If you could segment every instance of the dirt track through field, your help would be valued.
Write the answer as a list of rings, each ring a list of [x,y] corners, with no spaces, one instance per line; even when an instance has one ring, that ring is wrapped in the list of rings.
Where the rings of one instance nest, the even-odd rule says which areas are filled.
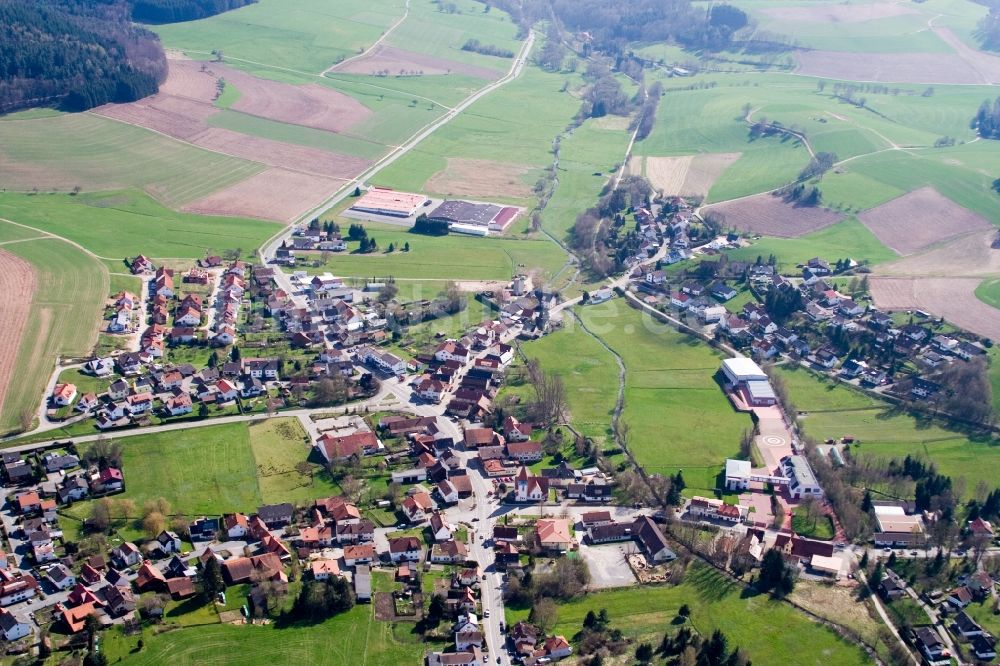
[[[948,322],[983,336],[1000,340],[1000,311],[975,297],[975,289],[982,282],[982,278],[905,278],[873,276],[870,280],[870,287],[875,305],[887,310],[906,310],[921,309],[943,318]]]
[[[0,412],[2,412],[6,396],[10,386],[17,355],[31,308],[31,304],[36,285],[36,276],[30,263],[19,257],[0,249],[0,293],[3,297],[0,301],[0,331],[4,332],[0,345]]]
[[[973,212],[954,203],[930,187],[923,187],[859,214],[858,218],[885,245],[901,255],[910,255],[934,244],[976,231],[983,231],[994,228],[987,220]]]
[[[765,193],[705,207],[706,212],[721,213],[725,218],[722,224],[723,230],[733,228],[737,230],[758,233],[762,235],[788,238],[797,237],[832,225],[842,220],[845,215],[820,207],[799,207],[784,202],[780,197]]]

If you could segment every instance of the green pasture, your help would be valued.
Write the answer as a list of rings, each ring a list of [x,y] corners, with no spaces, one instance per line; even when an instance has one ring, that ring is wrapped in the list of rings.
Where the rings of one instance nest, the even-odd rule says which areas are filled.
[[[4,185],[8,190],[45,192],[55,190],[67,192],[78,186],[85,190],[112,190],[134,187],[144,189],[168,206],[180,206],[240,181],[263,170],[260,164],[200,149],[141,128],[88,113],[82,113],[0,122],[0,141],[6,161]]]
[[[806,435],[820,441],[850,435],[860,442],[852,447],[853,455],[880,458],[900,458],[910,455],[931,460],[943,474],[956,478],[965,478],[969,488],[982,479],[992,484],[992,461],[1000,460],[1000,442],[988,436],[970,435],[939,421],[915,417],[881,400],[821,377],[804,369],[780,365],[775,371],[784,380],[795,409],[806,414],[800,420],[800,426]]]
[[[256,3],[200,20],[152,27],[166,47],[186,51],[193,57],[209,60],[212,51],[222,51],[227,63],[263,77],[285,69],[312,74],[320,73],[341,59],[355,55],[378,39],[380,35],[402,16],[404,3],[400,0],[346,0],[332,4],[323,0],[297,0],[293,5],[279,0],[262,0]]]
[[[774,600],[767,596],[744,593],[744,587],[704,565],[696,564],[688,572],[682,584],[675,586],[648,586],[624,588],[593,593],[558,605],[558,618],[553,632],[571,638],[580,632],[584,618],[589,610],[606,609],[611,627],[622,631],[625,636],[658,645],[664,633],[677,631],[671,624],[683,604],[692,610],[688,623],[695,632],[707,638],[717,628],[724,632],[731,648],[740,647],[754,663],[770,664],[785,663],[820,666],[870,663],[870,659],[862,649],[845,641],[830,629],[811,620],[786,603]],[[528,609],[507,609],[507,624],[528,618]]]
[[[418,663],[427,649],[445,649],[442,643],[424,643],[420,634],[413,632],[413,623],[389,623],[374,620],[374,604],[359,604],[350,610],[317,624],[299,624],[278,628],[274,625],[225,625],[215,622],[198,626],[188,626],[165,632],[148,631],[126,637],[117,628],[103,634],[102,649],[111,663],[141,666],[168,663],[180,666],[281,664],[294,665],[303,663],[328,664],[360,663],[369,666],[396,666],[403,664]],[[141,639],[144,644],[141,649],[136,646]],[[236,595],[238,588],[232,588],[231,593]]]
[[[154,257],[179,258],[200,258],[208,252],[217,253],[239,248],[248,255],[279,229],[275,223],[240,218],[207,216],[175,212],[163,206],[141,192],[131,190],[110,193],[71,195],[57,194],[47,195],[0,194],[0,216],[68,239],[81,245],[97,255],[113,259],[115,272],[125,271],[120,259],[142,253]]]
[[[435,237],[411,233],[401,226],[364,222],[368,235],[378,243],[379,252],[364,254],[356,253],[359,243],[348,242],[348,252],[330,253],[326,262],[322,263],[322,255],[316,252],[316,259],[321,261],[319,268],[308,268],[310,272],[331,272],[340,276],[390,276],[400,279],[441,280],[507,280],[522,266],[527,270],[538,269],[551,276],[565,264],[565,253],[559,246],[547,239],[519,240],[495,237],[474,237],[457,234]],[[339,223],[343,229],[353,221],[348,218],[340,218]],[[407,241],[410,245],[410,252],[401,251]],[[395,252],[386,252],[390,244],[394,244]]]
[[[185,516],[214,515],[236,511],[253,512],[263,501],[248,424],[240,422],[132,436],[118,440],[123,446],[123,471],[126,482],[126,492],[116,497],[132,499],[140,509],[145,502],[162,497],[170,502],[172,513]],[[258,448],[266,451],[266,445],[260,444]]]
[[[783,238],[763,237],[758,240],[753,240],[749,246],[727,252],[731,260],[755,261],[759,256],[766,262],[771,254],[776,257],[779,271],[788,274],[800,274],[796,266],[813,257],[819,256],[834,260],[847,257],[873,265],[899,258],[896,254],[887,248],[862,224],[852,217],[826,228],[797,238]]]
[[[622,420],[630,427],[630,448],[639,463],[648,470],[657,472],[674,471],[680,468],[715,468],[727,458],[738,454],[741,432],[752,427],[749,417],[735,411],[714,378],[723,358],[699,340],[689,337],[616,299],[607,303],[583,309],[580,314],[587,326],[621,356],[626,368],[625,407]]]
[[[339,493],[339,489],[323,468],[316,464],[306,462],[310,454],[312,442],[297,418],[272,418],[248,426],[250,447],[256,467],[257,481],[263,503],[302,502]]]

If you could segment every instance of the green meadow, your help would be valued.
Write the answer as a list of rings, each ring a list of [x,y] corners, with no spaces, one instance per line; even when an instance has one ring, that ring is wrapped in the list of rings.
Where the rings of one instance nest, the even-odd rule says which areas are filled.
[[[96,341],[97,317],[109,292],[108,271],[90,255],[59,239],[44,238],[5,245],[3,249],[29,262],[35,273],[35,290],[30,313],[18,347],[12,374],[15,382],[5,397],[0,414],[0,432],[9,432],[30,421],[37,409],[47,382],[54,368],[57,357],[76,358],[88,355]],[[0,221],[0,230],[13,226]]]
[[[250,253],[280,229],[276,223],[240,218],[205,216],[175,212],[163,206],[141,192],[130,190],[121,192],[72,195],[56,194],[27,195],[6,193],[0,195],[0,216],[69,239],[96,254],[119,262],[123,258],[142,253],[152,257],[173,258],[200,258],[208,252],[216,253],[241,248],[244,254]],[[115,269],[121,271],[124,267],[118,262]]]
[[[279,0],[263,0],[253,4],[197,21],[154,26],[165,47],[186,51],[193,57],[208,59],[213,51],[222,51],[229,64],[263,77],[282,68],[305,73],[318,74],[339,60],[354,55],[368,46],[403,15],[403,2],[399,0],[345,0],[332,4],[323,0],[299,0],[291,6]]]
[[[310,272],[331,272],[340,276],[373,277],[394,277],[398,279],[440,280],[508,280],[518,270],[538,270],[550,276],[554,274],[565,264],[566,256],[560,247],[548,239],[512,239],[497,237],[474,237],[457,234],[435,237],[411,233],[402,227],[386,224],[364,222],[368,235],[378,243],[379,251],[368,254],[357,253],[359,242],[348,242],[348,252],[330,253],[325,263],[316,268],[308,268]],[[342,228],[357,221],[342,217],[338,221]],[[396,251],[387,253],[390,244],[394,245]],[[403,248],[408,242],[411,250],[404,253]],[[323,257],[317,252],[317,260]]]
[[[177,207],[200,198],[260,172],[264,168],[260,164],[204,150],[144,129],[87,113],[13,119],[0,122],[0,140],[6,160],[4,186],[11,191],[44,192],[54,190],[68,192],[79,185],[85,191],[122,189],[132,187],[146,190],[167,206]]]
[[[753,241],[749,246],[730,251],[726,254],[733,260],[754,261],[760,256],[766,261],[771,254],[777,258],[779,271],[794,272],[796,265],[816,256],[827,257],[831,259],[849,257],[859,262],[867,262],[872,265],[898,258],[896,254],[887,248],[862,224],[853,217],[826,228],[797,238],[780,238],[766,237]]]
[[[752,426],[749,416],[735,411],[714,378],[723,358],[700,340],[685,335],[616,299],[603,304],[589,307],[580,312],[586,326],[622,357],[626,370],[624,421],[629,427],[629,447],[639,463],[651,472],[670,473],[682,468],[691,478],[712,479],[726,458],[738,454],[741,434]]]
[[[611,628],[621,630],[625,636],[658,646],[665,632],[676,632],[672,623],[682,605],[686,604],[691,612],[688,622],[693,631],[707,638],[717,629],[723,630],[731,649],[740,647],[754,663],[769,664],[790,663],[814,666],[868,664],[870,659],[861,648],[848,643],[830,629],[809,619],[787,603],[774,600],[766,595],[747,594],[743,586],[723,576],[705,565],[695,563],[687,573],[682,584],[675,586],[649,586],[624,588],[593,593],[559,604],[557,620],[553,632],[571,639],[581,631],[583,620],[589,610],[606,609]],[[527,618],[529,609],[506,609],[508,625]]]
[[[911,455],[933,461],[942,474],[957,478],[964,478],[971,489],[980,479],[992,483],[992,461],[1000,460],[1000,442],[988,436],[970,435],[935,420],[915,417],[886,402],[823,378],[807,370],[790,366],[779,366],[775,369],[785,382],[796,410],[808,413],[800,421],[800,426],[807,435],[819,441],[850,435],[860,442],[851,448],[854,455],[885,459]]]

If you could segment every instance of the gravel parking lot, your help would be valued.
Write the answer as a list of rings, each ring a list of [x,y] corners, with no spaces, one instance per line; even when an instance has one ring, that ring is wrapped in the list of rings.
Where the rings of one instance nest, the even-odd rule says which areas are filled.
[[[626,548],[636,548],[632,540],[626,542],[590,545],[581,542],[579,551],[581,556],[587,564],[591,577],[590,587],[595,589],[619,587],[635,584],[636,580],[625,559]]]

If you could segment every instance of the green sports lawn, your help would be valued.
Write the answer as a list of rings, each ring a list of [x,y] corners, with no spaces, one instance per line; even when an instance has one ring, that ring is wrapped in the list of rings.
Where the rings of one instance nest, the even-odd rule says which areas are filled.
[[[4,245],[4,250],[22,258],[31,264],[35,272],[36,288],[29,317],[19,345],[13,370],[14,390],[8,391],[0,413],[0,432],[7,432],[18,428],[23,415],[34,415],[57,357],[80,357],[88,355],[96,340],[97,326],[110,285],[107,270],[93,258],[72,245],[57,239],[47,238]],[[12,225],[0,222],[0,230]]]
[[[991,470],[1000,457],[1000,442],[990,437],[967,434],[936,421],[916,418],[878,399],[820,377],[804,369],[780,365],[776,370],[785,382],[796,410],[809,413],[799,421],[806,435],[820,441],[852,434],[861,443],[852,447],[854,455],[881,458],[902,457],[912,455],[925,458],[935,463],[941,473],[956,478],[965,478],[969,488],[981,480],[991,483],[995,480]]]
[[[809,619],[789,605],[762,595],[744,596],[742,586],[725,578],[705,565],[695,564],[687,573],[683,583],[676,586],[650,586],[626,588],[593,593],[558,606],[558,619],[553,631],[570,639],[582,629],[582,623],[589,610],[607,609],[611,628],[620,629],[625,636],[657,646],[666,631],[677,631],[671,624],[681,605],[687,604],[691,611],[690,626],[705,638],[718,628],[724,632],[731,647],[739,646],[755,664],[798,664],[809,666],[868,664],[870,659],[861,648],[848,643],[831,630]],[[507,624],[528,618],[528,609],[507,609]]]
[[[726,458],[737,455],[741,433],[752,426],[749,417],[735,411],[714,378],[723,358],[701,341],[683,334],[626,305],[620,298],[582,310],[581,315],[588,327],[621,356],[626,368],[625,407],[622,420],[630,427],[630,447],[638,462],[652,472],[671,473],[681,468],[699,478],[712,479]]]
[[[129,191],[73,195],[44,195],[0,194],[0,216],[72,240],[100,256],[118,260],[141,253],[151,257],[174,258],[199,258],[208,252],[217,253],[241,247],[244,254],[250,254],[280,228],[275,223],[240,218],[212,217],[175,212],[159,204],[141,192]],[[114,271],[124,271],[124,266],[116,262]]]
[[[555,243],[545,238],[523,240],[494,237],[483,238],[451,234],[439,238],[411,233],[399,226],[364,222],[369,237],[376,240],[380,251],[369,254],[356,253],[359,243],[348,242],[349,252],[331,253],[326,263],[316,268],[307,268],[311,272],[331,272],[339,276],[369,277],[375,276],[425,280],[508,280],[521,265],[526,270],[538,269],[551,277],[567,262],[565,252]],[[340,217],[337,221],[343,229],[358,221]],[[396,247],[394,253],[385,253],[391,243]],[[410,252],[401,251],[405,243],[410,243]]]
[[[70,191],[77,185],[88,191],[121,189],[133,187],[147,190],[168,206],[180,206],[236,183],[261,171],[262,165],[197,148],[141,128],[88,113],[30,116],[17,115],[0,123],[0,140],[6,160],[4,186],[14,191]]]

